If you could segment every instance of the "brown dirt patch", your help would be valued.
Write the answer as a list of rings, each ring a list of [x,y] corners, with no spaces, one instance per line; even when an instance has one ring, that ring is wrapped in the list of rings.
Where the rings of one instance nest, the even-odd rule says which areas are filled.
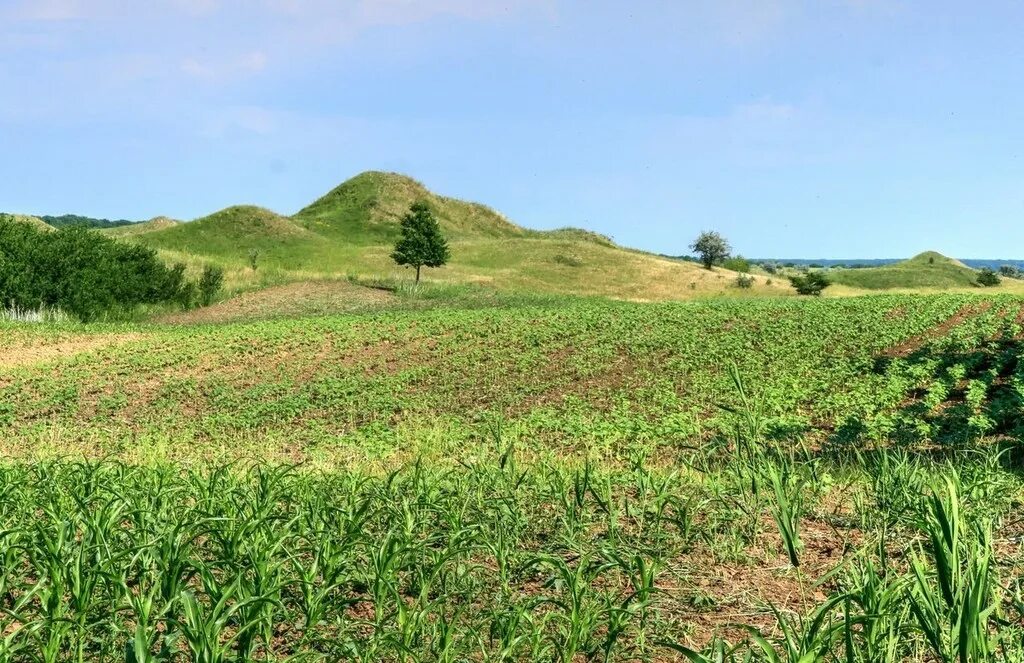
[[[242,294],[211,306],[158,317],[157,322],[182,325],[221,323],[267,318],[324,315],[356,312],[383,308],[395,300],[394,295],[386,291],[357,285],[344,281],[312,281],[275,286]]]
[[[37,364],[62,359],[79,354],[93,351],[115,345],[121,345],[141,338],[139,334],[117,334],[91,337],[67,341],[46,342],[12,346],[3,348],[0,352],[0,368],[12,368]]]

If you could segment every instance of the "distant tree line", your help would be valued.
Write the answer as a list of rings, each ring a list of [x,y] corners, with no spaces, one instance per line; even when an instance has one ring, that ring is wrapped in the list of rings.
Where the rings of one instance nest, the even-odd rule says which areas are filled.
[[[124,219],[114,220],[105,219],[69,214],[56,216],[46,215],[38,217],[50,226],[57,228],[61,228],[73,226],[81,226],[100,229],[117,227],[134,224],[136,222]]]
[[[197,282],[186,279],[184,264],[167,267],[150,248],[116,241],[83,226],[69,226],[53,232],[43,232],[30,225],[16,221],[9,215],[0,215],[0,306],[28,310],[54,307],[87,322],[105,316],[120,316],[143,304],[174,304],[186,308],[211,302],[222,285],[223,273],[219,267],[209,266]]]

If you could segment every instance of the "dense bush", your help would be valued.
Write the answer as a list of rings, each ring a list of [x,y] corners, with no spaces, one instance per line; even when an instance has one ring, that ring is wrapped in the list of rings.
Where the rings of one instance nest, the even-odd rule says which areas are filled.
[[[979,272],[977,279],[977,284],[983,287],[991,287],[999,285],[1001,282],[1000,276],[996,272],[989,268],[982,268]]]
[[[186,286],[184,267],[180,265],[169,268],[160,261],[152,249],[116,241],[84,227],[67,227],[54,232],[42,232],[31,226],[0,215],[0,306],[24,310],[34,310],[44,308],[59,309],[84,321],[89,321],[101,316],[123,314],[139,305],[181,301],[181,295]]]
[[[737,255],[737,256],[727,258],[722,263],[722,267],[729,270],[741,273],[749,273],[751,268],[751,262],[742,256]]]
[[[735,285],[739,288],[744,289],[749,289],[753,287],[754,283],[754,277],[748,274],[744,273],[739,273],[735,281]]]
[[[799,294],[804,295],[818,296],[826,288],[831,284],[825,274],[817,271],[813,271],[801,276],[791,276],[789,280]]]

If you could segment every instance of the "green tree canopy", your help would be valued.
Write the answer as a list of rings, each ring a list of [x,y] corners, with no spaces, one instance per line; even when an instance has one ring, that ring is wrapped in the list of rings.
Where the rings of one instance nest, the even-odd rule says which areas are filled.
[[[823,272],[817,271],[812,271],[803,276],[791,276],[789,279],[792,285],[800,295],[820,296],[823,290],[832,284]]]
[[[427,204],[423,202],[415,202],[401,222],[401,235],[391,256],[397,265],[416,267],[416,282],[419,283],[421,267],[439,267],[447,263],[450,256],[449,248],[436,219]]]
[[[706,269],[711,269],[713,265],[720,263],[730,256],[731,248],[727,240],[717,232],[711,231],[706,231],[701,233],[695,241],[690,245],[690,249],[700,257],[700,260]]]

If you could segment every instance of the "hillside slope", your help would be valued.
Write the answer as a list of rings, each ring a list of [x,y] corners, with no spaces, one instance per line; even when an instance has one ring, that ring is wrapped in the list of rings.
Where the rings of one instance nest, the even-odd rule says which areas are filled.
[[[960,262],[933,251],[928,251],[896,264],[878,267],[855,269],[839,269],[831,270],[829,276],[832,281],[841,285],[870,290],[893,289],[930,289],[943,290],[975,287],[978,273]]]
[[[147,221],[135,223],[104,229],[101,232],[110,236],[122,238],[162,230],[173,227],[180,224],[182,222],[163,216],[159,216]]]
[[[0,218],[8,218],[16,222],[28,224],[40,230],[47,232],[53,231],[54,228],[38,217],[30,215],[4,213],[0,213]]]
[[[161,250],[167,258],[194,266],[213,261],[226,267],[228,290],[243,291],[281,283],[353,276],[377,278],[408,278],[408,272],[395,266],[389,257],[403,216],[414,201],[426,201],[440,222],[451,246],[451,262],[443,268],[426,270],[424,278],[437,282],[483,285],[499,289],[562,294],[600,295],[639,300],[683,299],[711,292],[737,293],[732,272],[721,270],[706,271],[698,266],[616,246],[607,236],[572,228],[538,232],[518,226],[487,206],[436,195],[411,178],[391,173],[367,172],[348,180],[291,217],[253,206],[235,206],[187,223],[146,227],[126,227],[108,232]],[[755,293],[788,294],[788,284],[759,276],[755,281]],[[256,256],[257,270],[251,268],[250,257]]]

